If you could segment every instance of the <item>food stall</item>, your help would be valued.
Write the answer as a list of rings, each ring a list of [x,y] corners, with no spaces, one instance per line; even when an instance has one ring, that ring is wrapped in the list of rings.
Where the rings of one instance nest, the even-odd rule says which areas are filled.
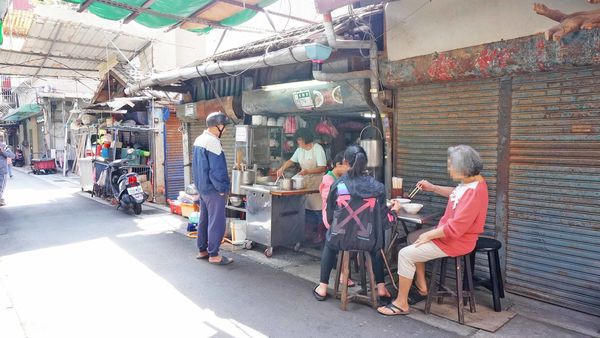
[[[370,173],[382,180],[382,139],[380,127],[376,126],[375,116],[369,103],[368,84],[362,79],[337,82],[305,81],[243,92],[242,104],[248,125],[236,125],[234,158],[235,162],[231,175],[232,187],[228,209],[242,212],[246,220],[246,248],[251,248],[253,242],[267,247],[264,252],[269,258],[273,253],[273,247],[288,246],[298,250],[304,239],[305,218],[304,201],[307,195],[317,193],[319,190],[308,190],[301,186],[290,186],[289,180],[277,179],[275,171],[293,155],[296,147],[294,135],[299,128],[306,127],[315,133],[315,141],[324,147],[329,164],[335,153],[342,151],[350,144],[360,143],[361,139],[369,140],[369,150],[375,149],[378,159],[369,162],[373,164]],[[292,167],[285,177],[290,177],[297,172]]]
[[[271,175],[275,169],[281,165],[283,153],[282,149],[283,131],[281,127],[272,122],[268,125],[238,125],[235,129],[235,162],[232,172],[232,178],[230,204],[226,208],[245,213],[246,221],[246,247],[251,248],[254,242],[267,247],[264,252],[267,257],[272,257],[274,246],[293,246],[298,251],[304,232],[304,199],[306,194],[318,192],[304,189],[301,185],[297,185],[295,191],[293,186],[278,185]]]

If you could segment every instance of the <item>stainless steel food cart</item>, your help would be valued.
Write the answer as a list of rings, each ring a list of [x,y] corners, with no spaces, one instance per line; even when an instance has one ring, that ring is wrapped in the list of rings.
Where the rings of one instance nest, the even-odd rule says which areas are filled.
[[[295,251],[299,249],[304,236],[305,216],[304,202],[306,194],[319,193],[315,190],[288,190],[271,189],[267,186],[254,184],[256,185],[242,185],[241,188],[247,191],[246,212],[247,227],[246,232],[246,237],[248,241],[247,248],[254,242],[267,246],[264,252],[267,257],[271,257],[273,253],[273,247],[278,246],[294,246]]]

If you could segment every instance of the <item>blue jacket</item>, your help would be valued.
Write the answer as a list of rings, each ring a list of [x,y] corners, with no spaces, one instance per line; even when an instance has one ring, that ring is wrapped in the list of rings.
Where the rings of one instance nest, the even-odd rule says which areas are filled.
[[[205,130],[201,135],[197,137],[194,144],[192,168],[193,172],[194,183],[200,194],[207,194],[216,192],[221,193],[228,193],[230,189],[230,182],[228,174],[226,160],[220,140],[216,136]]]
[[[0,175],[4,175],[7,174],[8,170],[8,158],[14,159],[15,157],[14,153],[11,150],[8,146],[2,143],[0,143]]]

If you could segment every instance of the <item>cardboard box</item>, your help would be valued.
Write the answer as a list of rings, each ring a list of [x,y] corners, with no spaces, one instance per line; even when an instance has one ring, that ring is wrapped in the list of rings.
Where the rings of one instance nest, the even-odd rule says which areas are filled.
[[[141,182],[141,184],[143,191],[149,195],[148,200],[152,200],[153,198],[151,182],[145,181],[146,182]]]

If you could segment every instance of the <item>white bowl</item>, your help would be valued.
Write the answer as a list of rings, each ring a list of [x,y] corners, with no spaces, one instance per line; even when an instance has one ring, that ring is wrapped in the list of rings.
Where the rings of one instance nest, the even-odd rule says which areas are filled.
[[[393,201],[395,201],[399,203],[399,204],[403,204],[410,203],[411,201],[411,199],[403,198],[394,198]]]
[[[422,209],[423,205],[424,204],[414,203],[405,203],[400,206],[408,213],[411,214],[416,214]]]

